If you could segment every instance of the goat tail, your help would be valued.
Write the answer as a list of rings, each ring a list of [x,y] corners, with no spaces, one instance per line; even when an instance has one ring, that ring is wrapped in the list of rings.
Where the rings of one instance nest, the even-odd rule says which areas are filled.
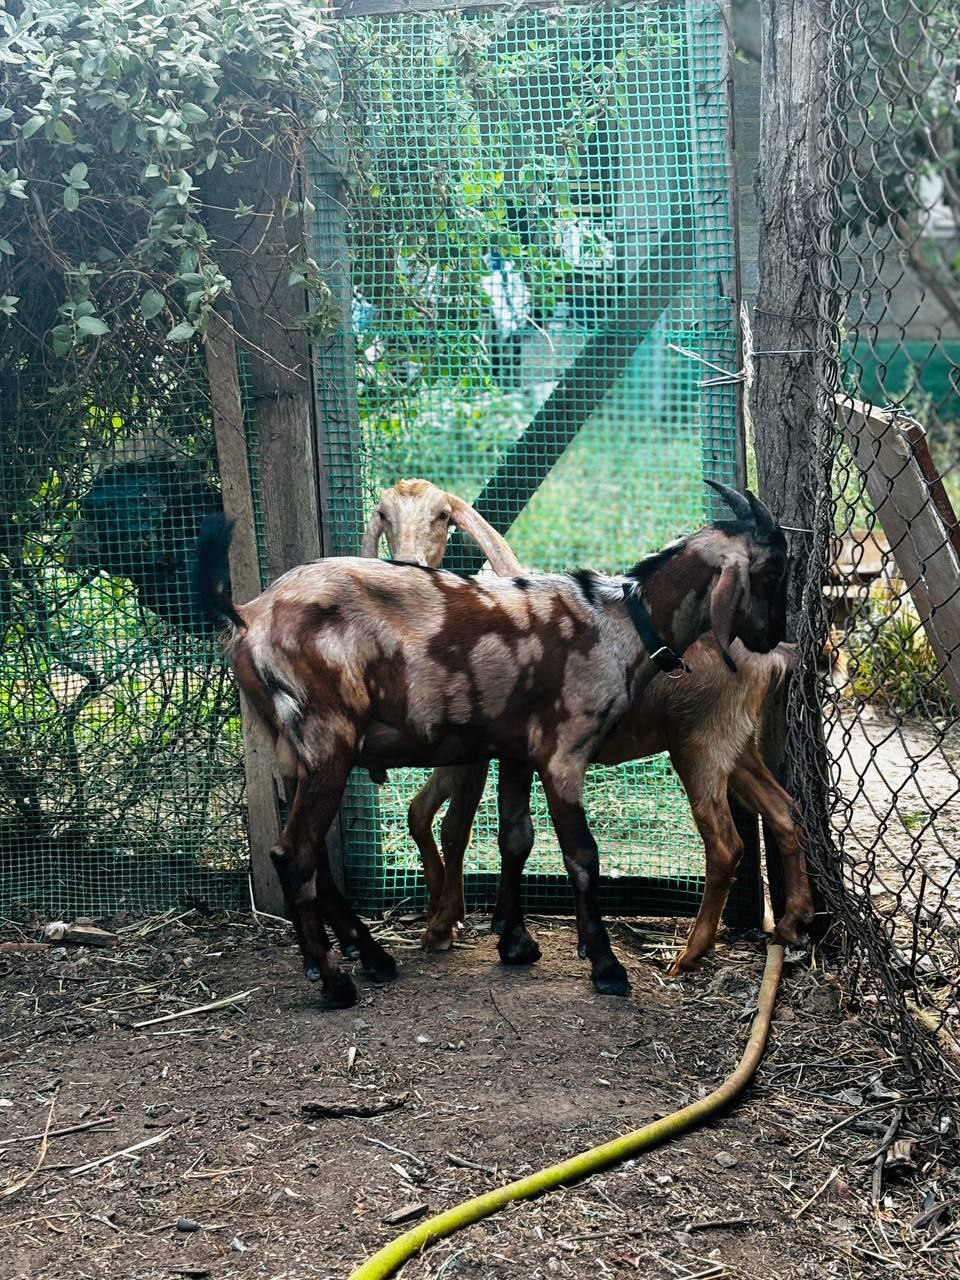
[[[208,620],[219,628],[238,630],[245,629],[246,624],[234,605],[231,592],[229,568],[229,551],[235,522],[221,513],[207,517],[201,526],[195,550],[195,584],[202,609]]]

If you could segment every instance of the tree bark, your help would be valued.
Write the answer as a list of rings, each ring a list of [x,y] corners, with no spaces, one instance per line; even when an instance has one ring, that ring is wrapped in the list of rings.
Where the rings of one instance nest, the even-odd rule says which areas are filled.
[[[815,546],[812,526],[817,468],[818,383],[816,357],[818,306],[814,267],[817,246],[814,220],[815,170],[823,95],[823,48],[816,0],[769,0],[762,6],[761,133],[756,188],[759,240],[757,297],[753,327],[754,369],[747,389],[753,426],[759,492],[786,528],[791,561],[788,583],[788,638],[797,638],[804,621],[803,592]],[[804,811],[826,813],[822,797],[824,769],[817,778],[804,768],[802,783],[787,753],[786,690],[769,702],[764,744],[768,764],[790,793],[803,799]],[[771,833],[764,828],[768,874],[775,917],[783,911],[784,893],[779,853]],[[819,742],[814,755],[826,766],[813,674],[800,672],[794,694],[817,713],[803,718],[808,726],[814,721]],[[818,785],[822,795],[809,794]]]

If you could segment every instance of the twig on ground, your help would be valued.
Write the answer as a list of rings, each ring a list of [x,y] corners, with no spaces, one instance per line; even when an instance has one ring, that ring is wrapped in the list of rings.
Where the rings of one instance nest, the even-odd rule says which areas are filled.
[[[73,1167],[68,1170],[68,1175],[73,1176],[89,1171],[117,1159],[131,1155],[139,1151],[164,1141],[174,1132],[174,1128],[169,1128],[163,1132],[141,1142],[103,1156],[79,1166]]]
[[[496,1167],[486,1166],[477,1162],[448,1151],[446,1157],[449,1163],[456,1167],[482,1172],[491,1176],[496,1176],[498,1171]]]
[[[523,1039],[517,1028],[502,1010],[498,1004],[494,995],[492,985],[489,989],[490,997],[495,1009],[501,1018],[510,1028],[514,1033],[518,1039]]]
[[[309,1100],[302,1103],[300,1110],[305,1117],[311,1119],[355,1117],[362,1118],[376,1116],[403,1106],[409,1097],[409,1092],[396,1095],[388,1095],[374,1101],[365,1101],[361,1099],[335,1100]]]
[[[255,987],[245,991],[200,1005],[133,1024],[134,1030],[190,1016],[196,1014],[236,1005],[244,1002],[261,988]]]
[[[11,1196],[25,1188],[35,1178],[43,1163],[47,1153],[49,1136],[56,1102],[59,1090],[55,1090],[51,1099],[46,1122],[36,1160],[31,1170],[20,1179],[5,1186],[0,1194],[4,1198]]]
[[[103,1126],[116,1120],[117,1116],[108,1116],[63,1127],[49,1131],[46,1135],[48,1139],[52,1139]],[[0,1147],[44,1138],[44,1134],[40,1132],[27,1135],[0,1140]]]
[[[426,1163],[410,1151],[393,1146],[381,1140],[368,1136],[364,1135],[364,1140],[371,1144],[387,1150],[395,1154],[405,1156],[415,1164],[422,1170],[426,1171]]]
[[[841,1171],[839,1166],[836,1166],[820,1186],[808,1200],[804,1202],[796,1212],[792,1215],[796,1222],[819,1198],[826,1191],[839,1175]]]

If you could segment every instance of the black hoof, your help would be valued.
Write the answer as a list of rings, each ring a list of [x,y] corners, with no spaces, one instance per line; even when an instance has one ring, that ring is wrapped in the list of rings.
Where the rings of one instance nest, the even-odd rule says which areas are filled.
[[[505,917],[501,917],[494,915],[491,922],[490,929],[491,934],[502,936],[505,931],[507,926]]]
[[[341,945],[341,951],[345,959],[355,960],[360,957],[360,951],[358,945],[354,942],[348,942]]]
[[[396,962],[389,954],[384,951],[379,955],[363,964],[363,974],[370,980],[376,984],[381,985],[395,981],[398,975],[398,970]]]
[[[321,981],[324,975],[320,967],[314,964],[306,964],[304,967],[304,974],[307,980],[311,982]]]
[[[346,973],[339,972],[323,981],[322,1005],[330,1009],[337,1009],[348,1008],[356,1004],[357,996],[356,989],[350,977]]]
[[[592,980],[596,990],[600,993],[606,995],[625,996],[629,993],[630,985],[626,970],[615,958],[611,957],[595,966],[592,975]]]
[[[497,947],[501,962],[506,965],[517,966],[533,964],[540,959],[542,954],[541,950],[529,932],[525,930],[502,936]]]

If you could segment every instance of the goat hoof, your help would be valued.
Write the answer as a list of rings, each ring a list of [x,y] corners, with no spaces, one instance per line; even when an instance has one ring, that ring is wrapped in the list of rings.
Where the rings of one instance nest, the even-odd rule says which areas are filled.
[[[366,977],[377,985],[383,985],[396,980],[398,973],[396,961],[388,953],[384,952],[366,961],[363,965],[363,972]]]
[[[541,958],[542,953],[540,947],[526,929],[502,935],[497,947],[501,962],[506,965],[517,966],[533,964]]]
[[[341,944],[341,950],[345,959],[354,960],[358,959],[360,956],[359,946],[353,941]]]
[[[341,972],[337,973],[324,979],[322,1001],[324,1007],[330,1009],[340,1009],[352,1007],[356,1003],[357,997],[356,988],[348,975]]]
[[[615,958],[611,957],[601,962],[593,969],[592,980],[596,990],[600,993],[606,995],[625,996],[629,993],[630,985],[626,970]]]
[[[502,936],[506,929],[507,925],[505,917],[500,917],[495,914],[491,921],[490,930],[491,934],[498,936]]]
[[[321,981],[324,977],[324,973],[318,965],[314,964],[306,964],[303,970],[305,978],[311,982]]]
[[[440,953],[448,950],[452,947],[454,939],[454,930],[449,926],[444,925],[440,926],[430,926],[423,934],[421,940],[421,947],[426,952]]]

